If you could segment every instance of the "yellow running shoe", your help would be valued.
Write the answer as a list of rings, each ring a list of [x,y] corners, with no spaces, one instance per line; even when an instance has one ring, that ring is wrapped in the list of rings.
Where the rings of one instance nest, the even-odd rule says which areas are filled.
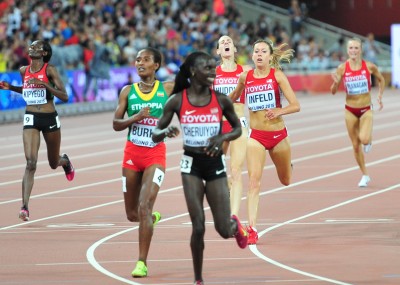
[[[153,226],[155,226],[161,219],[161,214],[158,212],[156,211],[152,213],[153,221]]]
[[[147,267],[143,261],[137,261],[135,269],[131,272],[132,277],[137,278],[146,277],[148,272]]]

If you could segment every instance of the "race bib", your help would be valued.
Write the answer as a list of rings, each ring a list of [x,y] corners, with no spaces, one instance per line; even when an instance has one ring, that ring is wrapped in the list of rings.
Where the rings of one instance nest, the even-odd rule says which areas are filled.
[[[34,124],[34,116],[31,114],[24,114],[24,126],[33,126]]]
[[[191,172],[191,168],[193,163],[193,157],[187,156],[188,155],[183,155],[181,159],[180,166],[180,168],[182,173],[189,173]]]
[[[28,105],[45,104],[47,103],[46,94],[46,88],[42,87],[44,88],[24,88],[22,93],[24,101],[25,100],[27,104]]]

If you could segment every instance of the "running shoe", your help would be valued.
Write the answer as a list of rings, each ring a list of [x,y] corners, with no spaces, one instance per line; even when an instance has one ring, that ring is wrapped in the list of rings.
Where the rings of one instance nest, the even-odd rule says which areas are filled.
[[[363,149],[364,153],[369,153],[371,151],[372,147],[372,143],[368,143],[370,144],[363,145]]]
[[[194,282],[194,285],[204,285],[203,281],[202,280],[198,280]]]
[[[22,207],[19,213],[19,218],[23,221],[29,221],[29,210],[25,209],[27,208]]]
[[[155,226],[161,219],[161,214],[158,212],[156,211],[152,213],[153,222],[153,226]]]
[[[367,175],[363,175],[358,185],[360,187],[367,187],[369,182],[371,181],[370,177]]]
[[[248,226],[247,228],[248,236],[249,234],[248,239],[248,245],[252,245],[257,243],[258,241],[258,233],[256,229],[254,227]]]
[[[236,239],[238,246],[243,249],[247,246],[248,240],[248,234],[246,230],[241,224],[237,216],[236,215],[232,215],[232,219],[234,219],[237,223],[237,231],[234,236]]]
[[[65,172],[66,177],[68,181],[72,181],[74,178],[75,170],[68,156],[64,153],[63,155],[62,153],[62,157],[68,160],[68,163],[65,165],[63,165],[63,168]]]
[[[146,277],[148,272],[147,267],[143,261],[137,261],[135,269],[131,272],[132,277],[137,278]]]

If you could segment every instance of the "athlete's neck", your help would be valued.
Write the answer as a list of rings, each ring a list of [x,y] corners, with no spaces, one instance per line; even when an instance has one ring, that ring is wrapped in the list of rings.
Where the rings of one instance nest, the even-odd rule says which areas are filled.
[[[254,76],[260,78],[268,76],[268,75],[270,72],[271,68],[270,67],[267,67],[263,68],[256,68],[254,71]]]
[[[225,61],[224,59],[221,65],[222,70],[225,71],[235,71],[237,69],[237,65],[235,61],[230,59],[229,60],[225,59]]]

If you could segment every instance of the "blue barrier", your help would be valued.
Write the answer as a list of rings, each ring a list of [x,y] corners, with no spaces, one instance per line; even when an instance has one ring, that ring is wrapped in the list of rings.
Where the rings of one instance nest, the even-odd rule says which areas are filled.
[[[80,70],[66,71],[66,80],[65,85],[69,98],[68,104],[70,104],[87,101],[88,102],[113,101],[117,99],[120,89],[127,84],[129,73],[135,83],[140,80],[134,67],[121,67],[119,68],[112,68],[110,71],[111,80],[97,79],[97,93],[93,82],[88,88],[86,96],[83,95],[85,89],[86,81],[86,75],[84,71]],[[0,111],[24,108],[26,105],[21,94],[7,90],[0,90]],[[22,86],[22,80],[19,72],[10,72],[6,73],[0,73],[0,81],[5,81],[16,86]],[[57,98],[54,99],[56,104],[64,103]]]

